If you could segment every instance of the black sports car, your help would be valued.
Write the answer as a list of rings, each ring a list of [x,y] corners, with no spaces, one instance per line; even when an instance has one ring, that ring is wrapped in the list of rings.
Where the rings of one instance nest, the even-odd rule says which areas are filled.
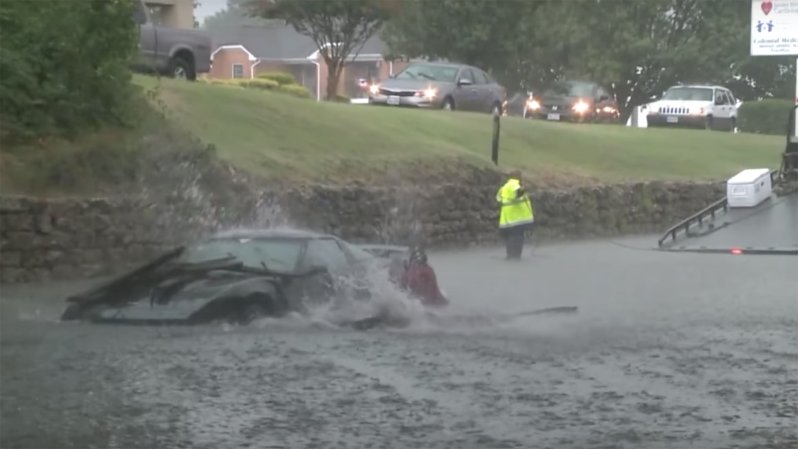
[[[369,298],[370,293],[365,277],[371,267],[382,269],[388,264],[371,254],[334,236],[303,231],[259,230],[221,233],[194,245],[180,247],[139,268],[94,289],[66,299],[70,303],[61,319],[150,324],[194,324],[215,321],[246,323],[263,316],[279,317],[292,312],[305,313],[311,305],[327,302],[339,294],[351,298]]]

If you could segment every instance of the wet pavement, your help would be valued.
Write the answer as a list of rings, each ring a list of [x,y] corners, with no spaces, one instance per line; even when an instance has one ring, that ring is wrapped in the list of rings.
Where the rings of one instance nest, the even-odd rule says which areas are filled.
[[[577,316],[531,316],[488,327],[452,320],[430,324],[418,316],[409,329],[356,332],[299,320],[263,321],[248,327],[210,326],[191,328],[126,327],[57,322],[65,295],[82,287],[74,284],[2,288],[0,448],[459,448],[798,448],[798,259],[786,256],[746,256],[661,253],[645,250],[657,240],[653,237],[540,246],[518,263],[503,261],[501,248],[430,254],[443,287],[455,306],[450,314],[520,311],[552,306],[579,305]]]

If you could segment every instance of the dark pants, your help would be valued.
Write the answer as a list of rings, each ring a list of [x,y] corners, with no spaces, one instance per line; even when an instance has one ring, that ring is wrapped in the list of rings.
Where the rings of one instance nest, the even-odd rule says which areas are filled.
[[[526,232],[529,230],[531,234],[532,226],[530,225],[521,225],[519,226],[502,229],[501,233],[505,241],[507,259],[520,259],[522,255]]]

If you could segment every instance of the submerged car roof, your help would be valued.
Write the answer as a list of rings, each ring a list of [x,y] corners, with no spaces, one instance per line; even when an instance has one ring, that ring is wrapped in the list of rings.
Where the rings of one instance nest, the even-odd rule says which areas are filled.
[[[681,84],[679,85],[674,85],[669,87],[668,89],[677,88],[703,88],[708,89],[712,88],[717,89],[724,89],[729,90],[729,89],[723,86],[718,85],[704,84]]]
[[[419,61],[415,61],[408,65],[408,67],[414,65],[425,65],[441,67],[461,68],[464,67],[475,67],[470,65],[461,63],[445,62],[435,62]]]
[[[304,230],[288,229],[248,229],[246,230],[235,230],[218,232],[209,238],[213,240],[224,239],[300,239],[337,238],[333,235]]]

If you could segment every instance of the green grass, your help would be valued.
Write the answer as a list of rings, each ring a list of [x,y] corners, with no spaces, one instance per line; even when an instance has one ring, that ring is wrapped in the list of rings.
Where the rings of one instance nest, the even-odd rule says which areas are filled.
[[[160,85],[161,97],[176,121],[207,143],[214,143],[221,157],[256,174],[272,177],[335,180],[376,178],[394,168],[413,167],[409,175],[420,175],[419,168],[426,169],[425,174],[446,173],[445,166],[464,163],[490,167],[491,117],[486,114],[416,110],[362,105],[318,103],[273,93],[235,87],[179,82],[163,79]],[[651,179],[715,179],[727,177],[744,168],[778,166],[783,137],[672,129],[640,129],[614,125],[581,125],[525,120],[509,116],[501,121],[500,167],[520,167],[532,178],[558,184],[582,184],[586,182],[612,182]],[[137,84],[150,88],[157,84],[154,78],[136,77]]]
[[[0,153],[0,190],[7,192],[53,194],[83,193],[117,189],[136,179],[145,165],[142,160],[158,159],[158,154],[179,151],[203,151],[210,144],[220,158],[271,181],[301,181],[335,183],[358,181],[381,183],[444,181],[469,182],[469,167],[494,168],[490,160],[492,117],[486,114],[418,110],[334,103],[319,103],[285,94],[234,86],[191,83],[136,75],[134,82],[149,92],[150,107],[142,107],[136,127],[98,130],[73,141],[49,141],[11,148],[3,147]],[[636,129],[613,125],[581,125],[503,118],[499,168],[518,167],[525,172],[531,185],[558,187],[641,180],[723,179],[747,167],[778,167],[784,139],[778,136],[664,129]]]

